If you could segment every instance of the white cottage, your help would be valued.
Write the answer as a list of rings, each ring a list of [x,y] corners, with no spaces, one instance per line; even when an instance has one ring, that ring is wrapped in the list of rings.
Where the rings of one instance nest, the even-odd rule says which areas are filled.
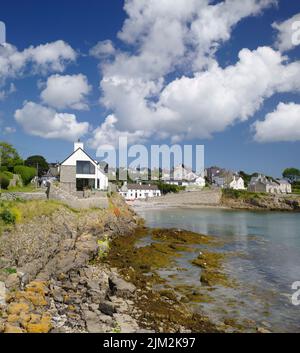
[[[108,190],[108,177],[107,177],[97,161],[91,158],[84,149],[84,144],[79,141],[74,144],[74,149],[73,153],[64,160],[60,165],[60,179],[61,187],[70,192],[82,191],[86,189],[101,190]]]
[[[148,184],[147,185],[141,184],[127,184],[127,182],[125,182],[121,189],[120,188],[119,194],[125,198],[126,200],[131,201],[138,199],[145,199],[150,198],[157,197],[161,196],[161,192],[157,186],[158,185],[154,185]]]
[[[229,188],[235,190],[243,190],[247,189],[245,187],[243,178],[242,178],[238,176],[233,176],[233,180],[229,183]]]

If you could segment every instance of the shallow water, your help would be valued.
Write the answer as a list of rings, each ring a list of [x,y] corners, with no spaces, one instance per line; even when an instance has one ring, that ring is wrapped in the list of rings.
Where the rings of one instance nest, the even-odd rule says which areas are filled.
[[[224,322],[224,319],[232,319],[246,327],[262,326],[274,332],[300,332],[300,306],[292,306],[291,297],[294,292],[291,287],[295,281],[300,281],[300,214],[294,213],[283,213],[236,211],[213,209],[166,209],[158,210],[149,209],[137,211],[146,221],[146,225],[150,227],[186,229],[195,232],[219,237],[226,243],[221,251],[234,252],[237,256],[230,256],[225,264],[225,272],[238,281],[239,285],[236,289],[219,287],[207,293],[214,299],[209,303],[197,304],[197,308],[204,312],[215,322]],[[185,253],[183,257],[179,258],[175,268],[160,271],[161,276],[167,279],[171,285],[189,284],[197,291],[201,285],[199,280],[201,270],[189,263],[193,255]],[[144,243],[151,241],[151,239],[144,239]]]

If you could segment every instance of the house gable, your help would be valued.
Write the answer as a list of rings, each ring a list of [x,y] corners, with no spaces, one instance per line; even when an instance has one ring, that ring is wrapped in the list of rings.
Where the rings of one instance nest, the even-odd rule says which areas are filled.
[[[76,166],[76,162],[80,160],[81,161],[89,161],[96,167],[98,167],[98,163],[95,162],[83,149],[79,148],[75,151],[60,164],[63,166]]]

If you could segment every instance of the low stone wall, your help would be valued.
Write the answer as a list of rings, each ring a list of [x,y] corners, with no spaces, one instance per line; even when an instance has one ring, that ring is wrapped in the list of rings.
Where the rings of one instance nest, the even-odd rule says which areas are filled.
[[[51,184],[48,189],[47,193],[49,199],[61,201],[73,208],[78,209],[82,209],[95,208],[104,209],[108,208],[109,202],[108,204],[108,199],[106,193],[102,192],[96,193],[90,197],[80,198],[73,194],[69,193],[62,189],[59,185],[55,185]]]
[[[20,199],[25,200],[46,200],[47,198],[46,192],[31,192],[33,193],[25,192],[6,192],[0,194],[0,200],[4,200],[9,201]]]

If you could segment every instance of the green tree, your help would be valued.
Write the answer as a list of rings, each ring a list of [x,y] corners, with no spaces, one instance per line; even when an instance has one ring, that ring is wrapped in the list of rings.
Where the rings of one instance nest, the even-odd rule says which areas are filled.
[[[39,155],[29,156],[25,161],[24,164],[29,167],[38,168],[38,173],[39,177],[40,177],[46,173],[49,169],[49,165],[44,157]]]
[[[10,144],[3,141],[1,142],[0,143],[0,149],[1,165],[5,167],[10,171],[13,171],[14,166],[23,164],[23,161],[14,147]]]
[[[296,168],[288,168],[284,170],[282,174],[284,178],[287,178],[293,181],[297,179],[297,177],[300,177],[300,170]]]

